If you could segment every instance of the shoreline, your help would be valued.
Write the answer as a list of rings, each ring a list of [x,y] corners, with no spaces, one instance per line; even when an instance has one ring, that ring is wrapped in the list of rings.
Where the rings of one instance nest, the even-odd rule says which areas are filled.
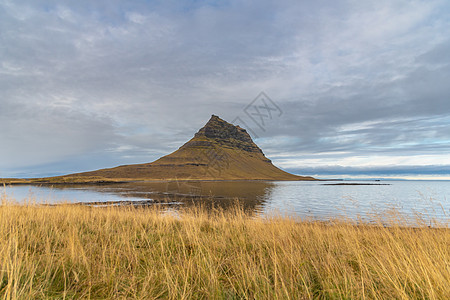
[[[332,179],[316,179],[311,177],[313,179],[284,180],[282,179],[202,179],[188,178],[156,179],[124,179],[126,178],[110,179],[105,178],[99,179],[92,179],[82,180],[79,178],[70,178],[59,180],[44,180],[40,178],[22,179],[0,179],[0,185],[61,185],[68,184],[81,185],[85,184],[98,185],[114,184],[133,183],[142,183],[149,182],[153,183],[158,182],[229,182],[243,182],[286,181],[290,181],[294,182],[299,181],[336,181]]]

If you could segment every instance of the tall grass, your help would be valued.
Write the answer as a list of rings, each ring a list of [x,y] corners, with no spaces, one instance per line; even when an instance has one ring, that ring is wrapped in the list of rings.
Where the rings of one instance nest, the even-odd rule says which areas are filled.
[[[313,298],[426,299],[450,299],[450,232],[446,224],[441,228],[407,228],[395,221],[390,227],[371,225],[356,225],[348,221],[320,222],[306,222],[284,217],[258,218],[249,216],[238,206],[230,211],[207,212],[199,208],[189,208],[176,215],[163,213],[157,208],[143,209],[128,207],[97,208],[70,205],[54,206],[4,204],[0,206],[0,297],[6,299],[88,298],[187,299],[309,299]]]

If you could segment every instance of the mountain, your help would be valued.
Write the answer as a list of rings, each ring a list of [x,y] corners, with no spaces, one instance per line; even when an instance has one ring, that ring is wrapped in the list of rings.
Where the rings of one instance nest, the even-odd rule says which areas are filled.
[[[259,147],[255,144],[246,130],[228,123],[217,116],[213,115],[206,125],[197,132],[194,137],[174,152],[151,163],[121,166],[115,168],[83,173],[73,175],[80,176],[90,176],[110,178],[157,179],[165,180],[174,179],[230,180],[246,179],[277,180],[310,180],[314,178],[293,175],[277,168],[272,163],[263,153]]]
[[[197,132],[194,137],[174,152],[151,163],[119,166],[114,168],[41,179],[37,182],[47,183],[55,183],[70,182],[70,183],[123,181],[136,180],[315,180],[314,178],[294,175],[281,170],[273,165],[251,138],[245,129],[227,122],[213,114],[207,124]]]

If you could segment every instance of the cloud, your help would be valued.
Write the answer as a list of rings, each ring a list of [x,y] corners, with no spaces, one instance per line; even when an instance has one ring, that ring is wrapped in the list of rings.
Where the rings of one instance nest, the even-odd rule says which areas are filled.
[[[2,122],[2,130],[1,137],[4,142],[0,150],[0,157],[6,158],[0,161],[0,168],[7,168],[13,166],[24,167],[43,164],[65,159],[69,159],[82,153],[105,151],[116,146],[115,144],[120,142],[120,138],[116,133],[111,120],[91,114],[86,114],[64,106],[58,107],[54,106],[46,108],[31,104],[22,104],[2,102],[2,108],[0,115]]]
[[[351,158],[366,155],[374,160],[382,153],[401,163],[400,155],[411,158],[427,155],[436,157],[435,161],[427,160],[432,165],[449,153],[449,140],[450,91],[447,82],[450,74],[450,37],[449,4],[445,1],[244,1],[57,1],[43,0],[19,2],[0,0],[0,113],[1,143],[0,176],[25,173],[36,165],[45,173],[78,171],[127,163],[151,161],[175,149],[191,137],[214,112],[230,121],[245,116],[243,109],[263,89],[283,110],[282,117],[271,121],[263,132],[247,119],[247,125],[261,138],[256,140],[276,164],[300,166],[305,157],[315,157],[322,166],[329,162],[319,160],[324,152],[338,163],[351,163]]]

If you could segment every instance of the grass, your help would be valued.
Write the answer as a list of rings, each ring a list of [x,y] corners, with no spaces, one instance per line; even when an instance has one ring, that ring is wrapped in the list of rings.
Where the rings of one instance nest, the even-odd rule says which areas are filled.
[[[71,205],[51,206],[15,205],[4,200],[0,208],[0,298],[7,299],[137,298],[141,299],[325,299],[450,299],[450,232],[446,223],[440,228],[421,227],[417,228],[404,227],[396,220],[388,227],[373,225],[356,225],[350,221],[308,222],[282,217],[258,218],[248,215],[238,206],[230,211],[207,212],[200,208],[189,208],[177,214],[162,213],[159,207],[147,209],[127,207],[96,208]]]

